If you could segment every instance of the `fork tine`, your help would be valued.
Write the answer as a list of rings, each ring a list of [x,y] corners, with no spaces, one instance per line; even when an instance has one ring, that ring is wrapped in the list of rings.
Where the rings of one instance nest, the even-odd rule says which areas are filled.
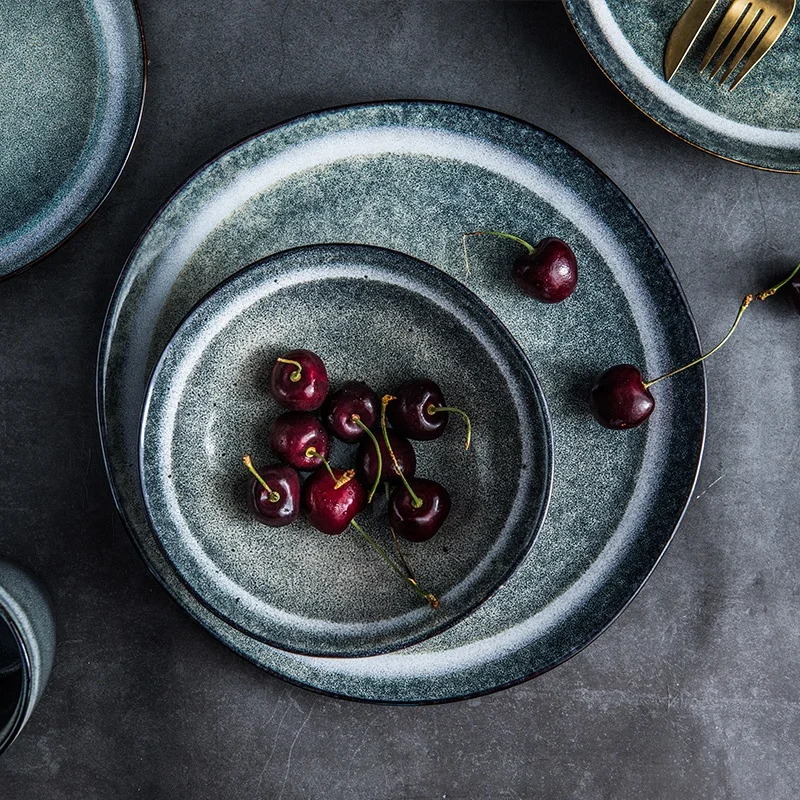
[[[745,38],[744,38],[731,59],[728,67],[720,79],[720,84],[723,84],[741,63],[749,53],[753,46],[765,32],[776,18],[764,12],[756,21],[753,25]]]
[[[736,88],[739,83],[770,49],[788,24],[790,17],[780,20],[776,19],[753,50],[739,73],[730,86],[730,91]]]
[[[738,24],[742,17],[748,10],[752,4],[749,0],[735,0],[726,12],[717,29],[712,41],[707,49],[700,66],[700,72],[704,71],[724,42],[727,37]]]
[[[709,74],[709,78],[714,78],[727,61],[732,54],[746,37],[750,30],[754,24],[757,17],[761,12],[753,3],[740,21],[739,25],[735,30]]]

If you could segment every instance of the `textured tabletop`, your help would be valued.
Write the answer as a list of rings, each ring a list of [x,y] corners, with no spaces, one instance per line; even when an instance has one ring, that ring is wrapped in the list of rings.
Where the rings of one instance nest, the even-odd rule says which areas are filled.
[[[676,797],[794,800],[800,793],[800,579],[800,497],[793,479],[800,462],[800,320],[780,296],[747,316],[730,346],[708,362],[709,412],[706,452],[694,501],[666,555],[641,593],[611,628],[570,662],[535,680],[491,696],[442,706],[395,708],[335,700],[290,686],[237,657],[186,616],[148,573],[115,513],[103,466],[95,415],[95,357],[105,309],[124,260],[148,220],[186,177],[224,147],[264,127],[310,110],[354,102],[398,98],[450,100],[491,108],[534,122],[576,146],[619,184],[653,228],[683,284],[704,342],[713,344],[726,332],[743,294],[771,284],[800,259],[800,176],[766,173],[722,161],[671,136],[638,112],[597,69],[572,30],[560,3],[415,0],[229,0],[141,0],[149,60],[148,93],[138,142],[116,189],[89,223],[44,262],[0,285],[0,553],[41,575],[55,598],[60,638],[53,675],[41,703],[20,738],[0,759],[0,800],[248,799],[449,800]]]

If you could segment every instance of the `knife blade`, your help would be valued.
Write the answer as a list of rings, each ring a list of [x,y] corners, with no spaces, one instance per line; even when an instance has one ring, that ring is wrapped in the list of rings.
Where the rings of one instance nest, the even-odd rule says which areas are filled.
[[[665,79],[669,82],[682,63],[701,30],[713,11],[719,0],[692,0],[689,6],[677,22],[671,33],[665,49],[664,62]]]

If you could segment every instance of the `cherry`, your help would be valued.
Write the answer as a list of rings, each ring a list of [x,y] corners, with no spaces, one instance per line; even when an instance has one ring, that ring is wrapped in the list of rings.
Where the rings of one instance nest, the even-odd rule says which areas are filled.
[[[367,384],[359,381],[349,381],[328,396],[322,409],[322,415],[326,425],[333,435],[345,442],[351,443],[359,440],[365,436],[364,426],[371,429],[378,419],[379,407],[378,396]],[[364,424],[360,425],[353,419],[354,415]]]
[[[389,508],[390,525],[397,535],[409,541],[416,542],[426,541],[436,534],[446,519],[451,509],[451,498],[446,489],[440,484],[431,480],[420,478],[411,478],[395,489],[392,495]]]
[[[567,243],[557,237],[545,237],[534,246],[519,237],[496,231],[477,231],[463,235],[462,240],[466,267],[469,273],[469,263],[466,246],[466,237],[477,235],[491,235],[509,239],[523,246],[527,251],[517,258],[512,269],[512,275],[519,289],[524,293],[544,303],[553,304],[567,299],[574,291],[578,282],[578,272],[577,261],[573,251]]]
[[[589,398],[590,408],[596,420],[605,427],[619,430],[635,427],[643,423],[650,415],[655,407],[655,399],[649,390],[654,384],[678,374],[704,361],[724,346],[734,333],[743,315],[755,298],[762,301],[770,297],[787,284],[794,288],[793,281],[800,271],[800,263],[789,276],[774,286],[756,295],[748,294],[743,300],[732,326],[726,335],[714,348],[689,363],[649,381],[645,381],[639,369],[629,364],[617,365],[604,372],[591,388]]]
[[[356,515],[366,506],[367,492],[355,477],[354,471],[333,468],[325,461],[325,465],[312,474],[306,481],[303,488],[302,501],[310,524],[325,534],[336,535],[343,533]]]
[[[271,375],[271,392],[277,402],[287,408],[297,411],[313,411],[320,407],[324,401],[328,391],[329,383],[326,369],[321,359],[311,351],[303,349],[294,349],[276,359]]]
[[[359,446],[356,456],[356,467],[359,476],[366,486],[382,482],[397,483],[400,479],[394,466],[385,441],[377,440],[377,444],[380,454],[380,460],[374,443],[365,439]],[[409,476],[414,476],[416,469],[416,456],[412,444],[404,437],[393,431],[388,431],[388,435],[391,446],[401,470]]]
[[[328,456],[330,447],[329,435],[321,422],[312,413],[290,411],[279,415],[273,423],[270,433],[270,445],[275,453],[281,460],[297,469],[305,471],[313,470],[322,464],[322,460]]]
[[[261,523],[274,527],[282,527],[295,521],[299,515],[301,486],[298,473],[290,467],[282,465],[270,466],[256,471],[248,454],[242,460],[253,476],[248,487],[248,505],[253,516]]]
[[[638,426],[646,420],[655,408],[655,400],[646,385],[639,369],[632,365],[625,364],[612,367],[603,373],[592,387],[589,397],[590,408],[595,419],[602,425],[611,429],[619,430]]]
[[[387,406],[387,417],[393,429],[410,439],[419,440],[433,440],[442,435],[447,425],[449,412],[459,413],[465,420],[467,425],[466,450],[470,447],[471,435],[471,423],[467,414],[459,409],[446,406],[441,388],[434,381],[422,378],[406,382],[395,391],[396,401]]]

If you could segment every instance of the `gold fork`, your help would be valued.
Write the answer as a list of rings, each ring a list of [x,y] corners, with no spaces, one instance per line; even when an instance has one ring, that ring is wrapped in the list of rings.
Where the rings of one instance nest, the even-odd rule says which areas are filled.
[[[797,0],[734,0],[723,17],[701,63],[701,73],[717,57],[709,76],[713,79],[728,61],[728,65],[720,79],[721,86],[730,77],[746,57],[745,61],[730,87],[731,92],[769,50],[784,30],[793,15]]]

